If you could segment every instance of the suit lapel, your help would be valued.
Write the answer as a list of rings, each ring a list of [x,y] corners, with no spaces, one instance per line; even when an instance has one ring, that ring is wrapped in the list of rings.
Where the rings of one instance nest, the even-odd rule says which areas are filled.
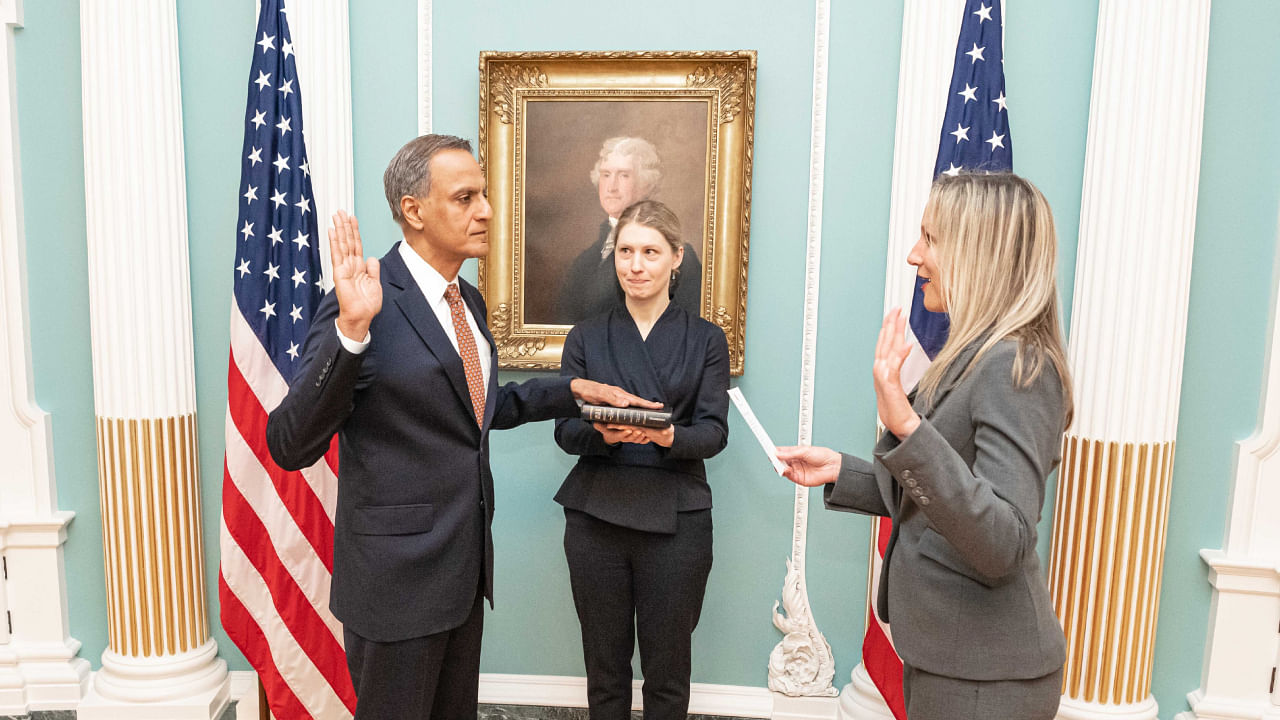
[[[467,410],[469,415],[474,416],[464,369],[461,359],[428,302],[400,256],[397,245],[382,259],[382,271],[388,274],[388,283],[401,290],[394,299],[395,304],[444,370],[456,394]]]

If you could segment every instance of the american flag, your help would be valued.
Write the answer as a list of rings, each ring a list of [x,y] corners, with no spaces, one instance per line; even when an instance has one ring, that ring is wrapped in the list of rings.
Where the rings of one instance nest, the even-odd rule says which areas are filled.
[[[235,243],[234,287],[230,331],[219,594],[222,625],[259,675],[274,717],[280,720],[300,718],[351,718],[356,704],[342,645],[342,627],[328,610],[332,564],[337,458],[336,443],[321,462],[299,472],[284,471],[272,462],[264,440],[268,413],[284,398],[298,362],[310,321],[323,296],[318,228],[303,134],[302,109],[294,49],[281,0],[262,0],[249,79]]]
[[[933,176],[954,175],[962,171],[1007,171],[1012,169],[1012,149],[1004,89],[1001,0],[967,0],[961,26]],[[949,321],[945,313],[930,312],[923,307],[922,281],[917,278],[910,316],[912,330],[930,360],[941,350],[949,332]]]
[[[957,174],[962,171],[1006,171],[1012,169],[1012,150],[1004,90],[1001,0],[965,0],[933,176]],[[864,667],[897,720],[907,720],[902,687],[902,663],[893,647],[889,628],[871,611],[863,645]],[[902,371],[902,380],[905,387],[914,386],[945,343],[949,330],[947,314],[927,311],[923,305],[923,282],[917,277],[910,315],[910,328],[917,344]],[[892,523],[886,518],[879,518],[875,526],[876,550],[882,562],[892,531]]]

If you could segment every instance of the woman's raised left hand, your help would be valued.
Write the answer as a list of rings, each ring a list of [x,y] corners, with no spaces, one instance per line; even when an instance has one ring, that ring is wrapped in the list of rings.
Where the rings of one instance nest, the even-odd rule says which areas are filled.
[[[900,439],[904,439],[912,433],[920,423],[920,418],[913,408],[902,385],[900,374],[903,364],[910,353],[911,348],[905,337],[906,318],[899,307],[886,314],[877,342],[873,367],[873,378],[877,401],[877,412],[884,427]]]

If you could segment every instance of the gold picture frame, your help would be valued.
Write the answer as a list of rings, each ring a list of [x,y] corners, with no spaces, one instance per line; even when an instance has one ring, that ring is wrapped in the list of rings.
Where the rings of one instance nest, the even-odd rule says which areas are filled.
[[[732,376],[743,374],[755,95],[756,52],[748,50],[717,52],[481,52],[479,150],[493,212],[489,227],[489,255],[479,261],[479,288],[484,296],[501,368],[556,370],[587,278],[571,273],[602,263],[593,273],[606,273],[609,214],[598,171],[609,142],[639,138],[656,155],[658,180],[645,180],[645,196],[667,203],[680,218],[687,251],[678,284],[702,316],[723,329],[728,339]]]

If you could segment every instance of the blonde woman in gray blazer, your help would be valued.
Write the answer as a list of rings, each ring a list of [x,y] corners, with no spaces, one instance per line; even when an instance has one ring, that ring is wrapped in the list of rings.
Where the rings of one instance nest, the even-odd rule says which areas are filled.
[[[934,184],[922,221],[921,236],[907,258],[924,280],[924,306],[950,315],[950,337],[914,391],[906,393],[899,373],[910,350],[900,310],[886,316],[877,344],[873,372],[878,414],[886,429],[869,461],[821,447],[780,448],[788,479],[805,486],[823,485],[828,508],[891,517],[894,522],[879,585],[875,612],[892,627],[895,646],[904,663],[903,686],[909,720],[1048,719],[1056,716],[1066,647],[1036,550],[1038,524],[1044,503],[1046,478],[1059,462],[1061,436],[1072,415],[1071,389],[1059,320],[1056,286],[1056,239],[1049,204],[1032,184],[1013,174],[943,176]]]

